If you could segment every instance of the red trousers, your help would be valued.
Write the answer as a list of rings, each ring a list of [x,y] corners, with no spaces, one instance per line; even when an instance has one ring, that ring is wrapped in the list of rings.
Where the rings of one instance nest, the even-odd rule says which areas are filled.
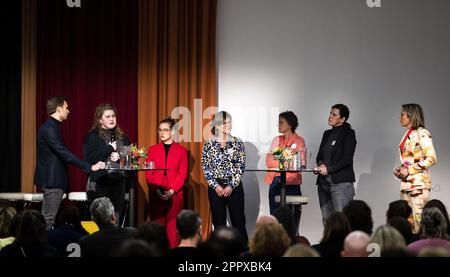
[[[170,244],[170,249],[178,246],[180,242],[177,232],[176,223],[176,218],[179,213],[184,207],[184,201],[183,192],[176,193],[168,200],[164,200],[159,197],[155,192],[150,191],[149,200],[149,215],[151,221],[156,221],[162,225],[166,227],[167,236]]]

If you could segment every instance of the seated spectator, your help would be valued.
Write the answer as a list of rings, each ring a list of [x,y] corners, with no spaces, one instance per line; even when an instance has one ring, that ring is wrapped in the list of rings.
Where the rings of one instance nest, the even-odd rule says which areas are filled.
[[[309,246],[307,246],[303,244],[298,244],[297,242],[297,244],[290,246],[287,250],[283,256],[284,257],[320,257],[319,253],[316,250]]]
[[[130,239],[124,242],[119,249],[116,254],[115,257],[160,257],[163,255],[162,254],[157,247],[151,246],[146,242],[142,240]]]
[[[349,221],[350,227],[352,231],[362,231],[371,236],[373,229],[373,223],[372,212],[371,208],[367,204],[367,203],[361,200],[352,200],[343,208],[343,212]]]
[[[397,216],[402,217],[408,220],[408,222],[411,222],[412,209],[409,205],[408,201],[404,200],[397,200],[392,202],[391,202],[387,211],[386,212],[386,220],[389,220],[390,218],[397,217]]]
[[[64,201],[60,209],[57,220],[56,228],[47,231],[48,239],[49,243],[59,251],[61,256],[67,256],[67,246],[71,243],[78,243],[79,239],[84,236],[88,234],[81,225],[81,220],[79,211],[76,205],[69,201]]]
[[[449,216],[447,210],[445,206],[441,201],[436,199],[433,199],[429,201],[424,205],[424,209],[434,207],[438,208],[442,213],[444,216],[446,220],[447,226],[447,235],[449,235],[450,237],[450,223]]]
[[[294,241],[296,242],[293,244],[301,244],[307,246],[311,246],[311,244],[309,240],[305,237],[303,236],[297,235]]]
[[[225,258],[223,257],[231,258],[243,256],[247,252],[248,248],[246,244],[244,236],[236,228],[227,226],[221,226],[213,231],[209,239],[205,242],[201,242],[198,247],[198,252],[197,252],[200,257],[211,258]]]
[[[325,222],[323,236],[319,244],[313,245],[312,247],[317,250],[322,257],[340,257],[340,254],[343,248],[345,238],[351,231],[350,225],[345,215],[341,212],[332,212],[328,217]]]
[[[59,254],[57,250],[48,244],[47,239],[46,226],[46,222],[41,213],[35,210],[28,210],[21,214],[20,219],[19,227],[17,231],[16,238],[13,243],[6,246],[0,251],[0,256],[13,257],[57,257]]]
[[[367,257],[368,255],[367,247],[370,241],[370,237],[365,232],[361,231],[352,231],[345,239],[344,244],[344,248],[341,253],[342,258],[343,257]]]
[[[202,222],[200,216],[195,212],[191,210],[183,210],[177,215],[176,223],[177,231],[180,237],[181,241],[178,247],[171,249],[170,255],[177,257],[185,257],[194,256],[196,253],[196,249],[198,244],[201,240],[202,236]]]
[[[11,235],[11,231],[10,229],[11,223],[15,215],[16,215],[16,211],[13,207],[5,205],[6,206],[0,206],[0,249],[7,245],[12,243],[15,239],[13,235]]]
[[[132,237],[133,230],[126,228],[119,228],[114,225],[117,219],[114,211],[114,207],[110,199],[106,197],[102,197],[94,200],[90,206],[90,210],[92,218],[99,228],[99,231],[81,238],[79,242],[81,247],[81,257],[109,257],[115,255],[114,251],[117,251],[124,241]]]
[[[401,233],[404,238],[407,245],[421,238],[420,237],[420,236],[413,233],[412,231],[412,227],[411,225],[406,218],[398,216],[390,218],[387,222],[387,225],[393,227],[398,231]]]
[[[433,207],[422,210],[422,212],[419,232],[422,239],[412,243],[406,248],[413,253],[417,254],[423,249],[427,247],[438,247],[450,250],[450,243],[448,240],[446,219],[442,213],[438,208]]]
[[[253,235],[251,236],[249,244],[250,252],[253,257],[281,257],[291,244],[291,240],[282,225],[278,223],[269,223],[258,226],[255,231]]]
[[[445,248],[439,247],[425,247],[419,252],[417,256],[420,257],[450,257],[450,250]]]
[[[136,238],[144,241],[151,247],[157,249],[157,252],[160,253],[161,257],[165,257],[168,256],[170,247],[168,238],[166,228],[156,221],[146,222],[138,226],[134,236]]]
[[[255,229],[256,228],[261,225],[269,223],[279,223],[276,217],[272,215],[259,215],[256,221]]]
[[[379,247],[381,257],[382,256],[392,256],[403,255],[406,249],[406,245],[405,240],[401,233],[394,228],[388,225],[384,225],[377,228],[371,239],[370,243],[376,243]]]

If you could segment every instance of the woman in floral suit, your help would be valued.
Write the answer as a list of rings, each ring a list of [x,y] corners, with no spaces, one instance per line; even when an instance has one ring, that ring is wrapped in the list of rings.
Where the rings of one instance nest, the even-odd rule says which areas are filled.
[[[401,187],[400,191],[401,199],[408,201],[412,209],[413,223],[414,221],[413,230],[415,233],[419,230],[421,215],[423,207],[430,197],[431,181],[428,168],[432,166],[437,162],[435,150],[433,146],[431,133],[425,127],[424,117],[422,107],[417,104],[404,104],[402,108],[400,119],[401,126],[409,128],[401,141],[399,146],[400,158],[402,164],[394,170],[394,175],[401,180]]]
[[[232,226],[238,229],[247,242],[248,237],[245,225],[246,223],[244,209],[244,190],[241,182],[241,178],[245,170],[245,164],[246,160],[244,144],[241,140],[231,135],[231,115],[224,110],[215,114],[212,124],[212,130],[213,137],[204,143],[202,155],[202,165],[205,178],[208,182],[209,187],[208,192],[210,206],[214,228],[226,226],[226,210],[228,209]]]

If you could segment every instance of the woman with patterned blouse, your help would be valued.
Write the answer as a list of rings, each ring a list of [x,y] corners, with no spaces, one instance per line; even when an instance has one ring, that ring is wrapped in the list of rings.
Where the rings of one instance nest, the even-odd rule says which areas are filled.
[[[245,150],[243,142],[230,134],[232,128],[231,123],[231,117],[229,113],[222,111],[215,114],[212,124],[212,131],[213,137],[204,143],[202,155],[202,165],[205,178],[208,182],[209,187],[208,192],[210,206],[214,228],[226,226],[226,210],[228,209],[232,226],[239,230],[247,242],[248,237],[245,225],[246,221],[244,211],[244,190],[241,182],[241,178],[245,170],[245,160],[246,162]]]
[[[402,164],[394,170],[394,175],[401,180],[401,186],[400,191],[401,199],[408,201],[412,209],[412,214],[414,223],[413,230],[416,234],[419,229],[422,211],[425,204],[430,198],[431,181],[428,169],[436,163],[436,155],[432,140],[431,133],[425,127],[423,111],[422,107],[417,104],[404,104],[402,108],[400,119],[401,126],[408,128],[406,133],[400,143],[399,147],[400,159]]]

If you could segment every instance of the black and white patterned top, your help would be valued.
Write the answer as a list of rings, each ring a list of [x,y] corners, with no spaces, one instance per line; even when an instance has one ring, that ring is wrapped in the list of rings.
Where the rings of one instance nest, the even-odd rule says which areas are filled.
[[[219,184],[216,179],[228,179],[233,189],[239,185],[242,176],[245,170],[246,157],[245,154],[245,148],[243,143],[240,139],[231,136],[224,148],[221,148],[221,144],[216,137],[210,139],[205,142],[202,153],[202,165],[205,178],[211,188],[215,189]]]

